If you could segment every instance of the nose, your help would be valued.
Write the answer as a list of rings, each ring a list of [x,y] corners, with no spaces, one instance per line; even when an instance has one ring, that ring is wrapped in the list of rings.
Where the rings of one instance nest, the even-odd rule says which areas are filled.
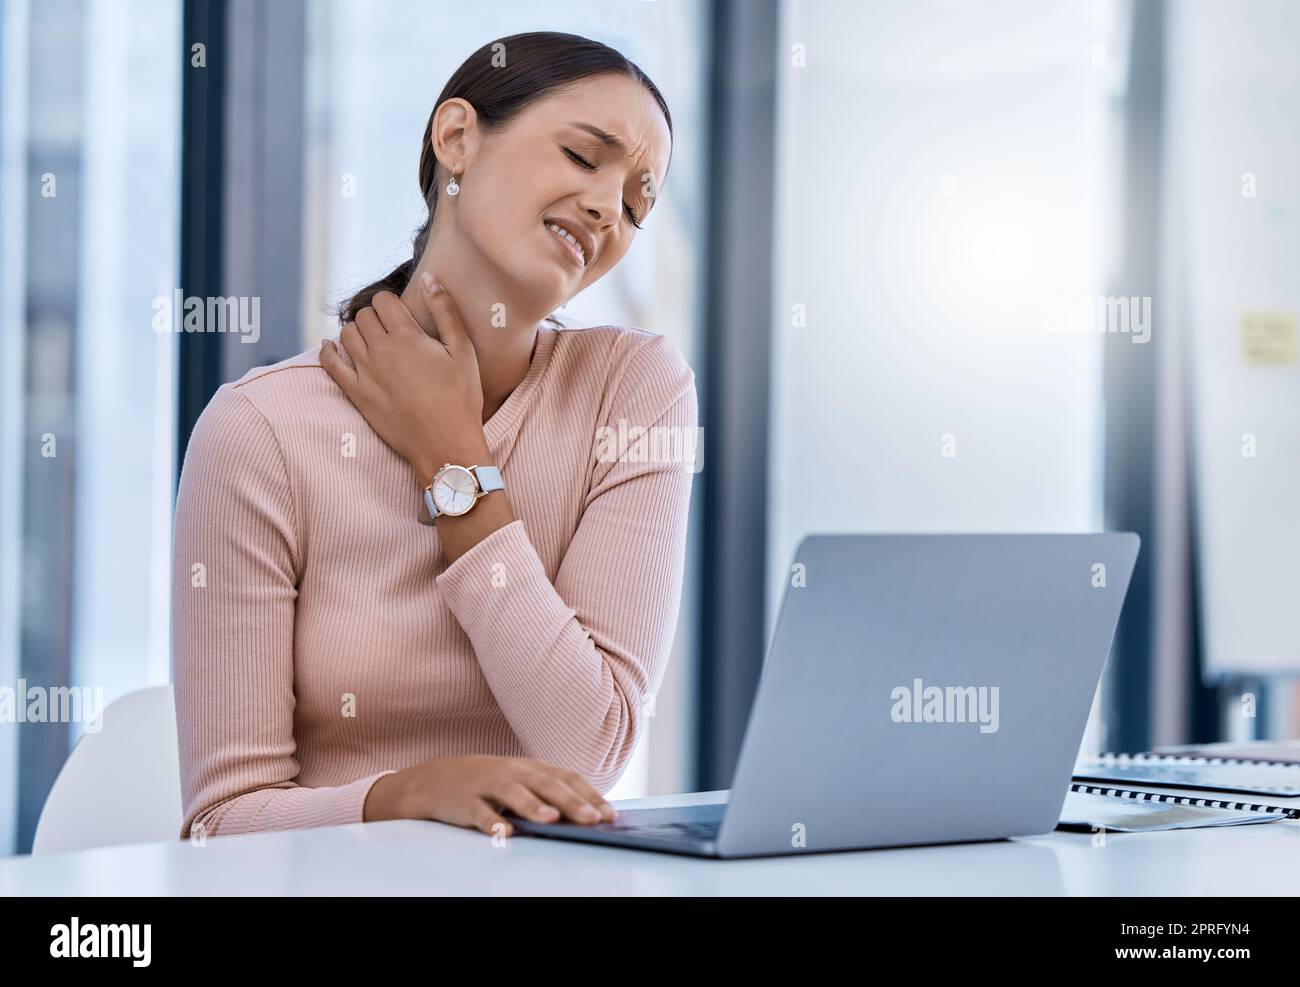
[[[616,224],[620,216],[622,191],[620,187],[611,182],[605,184],[612,187],[612,193],[608,188],[602,187],[594,188],[582,204],[582,208],[599,226],[600,230],[606,230]]]

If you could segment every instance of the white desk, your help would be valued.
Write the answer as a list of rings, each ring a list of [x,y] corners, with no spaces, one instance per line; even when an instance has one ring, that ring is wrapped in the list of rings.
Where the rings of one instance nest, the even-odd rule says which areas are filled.
[[[1300,820],[1265,825],[1108,836],[1104,847],[1094,847],[1091,835],[1056,832],[1045,836],[984,843],[723,861],[516,836],[497,848],[484,833],[432,822],[400,821],[212,838],[201,848],[180,840],[48,855],[0,858],[0,894],[9,896],[146,895],[1094,895],[1295,895],[1300,888]],[[680,804],[716,798],[716,793],[662,797],[649,804]]]

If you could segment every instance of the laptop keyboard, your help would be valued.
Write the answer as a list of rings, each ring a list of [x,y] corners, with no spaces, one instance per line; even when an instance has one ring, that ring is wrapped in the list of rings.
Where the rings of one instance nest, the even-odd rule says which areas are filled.
[[[624,833],[662,838],[672,838],[696,840],[712,840],[716,838],[720,827],[719,821],[689,823],[673,822],[650,824],[607,824],[602,828]]]

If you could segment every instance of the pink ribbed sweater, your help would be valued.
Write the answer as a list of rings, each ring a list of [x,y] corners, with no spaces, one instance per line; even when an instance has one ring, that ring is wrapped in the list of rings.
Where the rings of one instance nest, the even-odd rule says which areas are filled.
[[[529,756],[576,770],[605,792],[630,760],[649,698],[660,686],[675,631],[683,573],[691,467],[664,456],[598,454],[601,426],[695,428],[698,412],[694,373],[666,337],[620,326],[560,330],[541,324],[530,370],[484,428],[517,520],[489,535],[449,566],[440,552],[436,528],[418,523],[422,478],[379,438],[319,364],[316,348],[221,386],[198,420],[184,459],[175,516],[172,647],[184,815],[182,838],[198,823],[208,836],[359,822],[369,787],[384,774],[439,756],[482,754]]]

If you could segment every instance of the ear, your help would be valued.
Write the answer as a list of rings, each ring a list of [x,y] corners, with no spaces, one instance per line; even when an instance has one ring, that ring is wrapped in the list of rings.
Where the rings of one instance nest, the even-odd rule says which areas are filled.
[[[454,172],[458,176],[463,175],[475,158],[481,141],[481,133],[476,109],[467,101],[456,96],[445,101],[435,111],[430,138],[434,155],[448,175]]]

